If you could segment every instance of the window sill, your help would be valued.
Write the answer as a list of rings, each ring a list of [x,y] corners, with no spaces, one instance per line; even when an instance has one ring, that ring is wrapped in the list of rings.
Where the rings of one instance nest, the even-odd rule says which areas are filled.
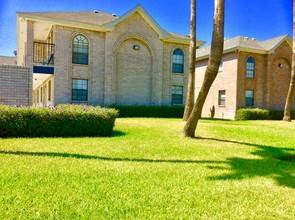
[[[73,66],[82,66],[89,67],[89,64],[80,64],[72,63]]]
[[[182,76],[185,74],[183,73],[176,73],[172,72],[173,75],[177,75]]]
[[[74,104],[87,104],[88,102],[89,101],[84,101],[80,100],[82,101],[76,100],[71,100],[71,103]]]

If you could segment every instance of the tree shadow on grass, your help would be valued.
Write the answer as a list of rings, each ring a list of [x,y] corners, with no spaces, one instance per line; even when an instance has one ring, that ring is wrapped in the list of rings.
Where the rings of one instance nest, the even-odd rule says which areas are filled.
[[[260,157],[258,158],[243,158],[233,157],[229,158],[225,161],[203,160],[199,160],[161,159],[131,158],[119,158],[105,157],[93,155],[74,154],[70,153],[46,152],[37,152],[15,151],[0,151],[0,154],[15,155],[22,155],[46,157],[56,157],[67,158],[86,159],[121,162],[168,163],[173,163],[208,164],[208,168],[213,169],[225,170],[226,169],[231,173],[222,175],[209,177],[210,180],[247,179],[245,178],[263,177],[270,178],[276,181],[278,185],[295,188],[295,149],[287,148],[281,148],[236,141],[211,138],[197,138],[200,139],[213,140],[217,142],[225,142],[254,147],[257,149],[251,154]],[[224,165],[228,165],[230,168],[224,168]],[[118,137],[122,134],[118,133]]]
[[[244,145],[254,147],[257,149],[250,154],[260,157],[256,159],[248,158],[241,158],[235,157],[227,158],[226,164],[230,166],[228,169],[231,173],[218,176],[211,177],[208,179],[215,180],[242,179],[258,177],[266,177],[275,180],[278,185],[295,188],[295,149],[289,148],[281,148],[269,146],[266,146],[248,143],[228,140],[224,140],[211,138],[200,138],[203,139],[212,140],[231,143]],[[209,166],[209,168],[214,169],[226,169],[223,167],[213,166]]]
[[[4,137],[0,137],[0,139],[7,139],[24,138],[36,139],[41,138],[65,138],[63,139],[70,138],[111,138],[124,136],[128,134],[128,133],[121,131],[117,130],[113,130],[110,134],[111,135],[105,135],[101,136],[97,135],[90,135],[72,136],[32,136],[34,137],[28,136],[17,136],[19,137],[14,136]]]
[[[160,163],[211,163],[217,163],[215,164],[221,163],[225,163],[222,161],[202,160],[188,160],[170,159],[164,160],[166,159],[156,159],[136,158],[120,158],[106,157],[91,155],[76,154],[68,153],[48,152],[36,152],[16,151],[6,151],[0,150],[0,154],[15,155],[33,156],[48,157],[57,157],[68,158],[83,159],[102,160],[106,161],[123,162],[139,162]]]

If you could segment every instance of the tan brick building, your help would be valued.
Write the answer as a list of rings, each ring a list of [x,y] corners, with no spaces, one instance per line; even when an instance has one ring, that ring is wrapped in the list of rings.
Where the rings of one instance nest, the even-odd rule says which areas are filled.
[[[86,103],[94,105],[184,105],[188,73],[188,58],[189,38],[184,36],[165,31],[145,10],[142,6],[139,5],[120,17],[100,11],[84,12],[61,12],[17,13],[17,47],[18,55],[17,64],[33,68],[33,102],[35,106],[54,105],[61,103]],[[199,46],[203,43],[198,41]]]
[[[252,38],[239,36],[231,39],[225,40],[224,45],[224,53],[218,74],[211,88],[202,111],[202,117],[211,117],[211,110],[215,107],[215,118],[234,119],[236,110],[240,108],[256,108],[266,109],[283,110],[289,85],[291,73],[292,39],[287,35],[263,41],[259,41]],[[196,75],[195,86],[197,95],[201,86],[207,65],[210,50],[210,46],[197,50]],[[294,98],[292,108],[295,108],[295,95]]]

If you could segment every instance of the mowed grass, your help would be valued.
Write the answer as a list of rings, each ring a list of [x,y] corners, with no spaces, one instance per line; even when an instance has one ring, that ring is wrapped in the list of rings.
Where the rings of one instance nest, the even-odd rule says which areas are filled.
[[[178,119],[118,118],[116,122],[113,137],[95,138],[30,138],[0,139],[0,219],[295,219],[295,124],[278,121],[235,121],[201,120],[198,126],[197,134],[198,138],[193,139],[179,137],[185,123]]]

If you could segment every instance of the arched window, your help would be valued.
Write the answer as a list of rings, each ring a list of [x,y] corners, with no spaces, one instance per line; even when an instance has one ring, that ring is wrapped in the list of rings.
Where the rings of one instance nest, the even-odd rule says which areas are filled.
[[[183,73],[184,71],[184,55],[182,50],[180,49],[175,49],[173,52],[173,67],[172,69],[173,73]]]
[[[255,66],[255,61],[253,57],[249,57],[247,60],[246,76],[246,78],[254,78]]]
[[[72,47],[72,63],[77,64],[81,64],[88,65],[88,50],[89,46],[88,45],[88,41],[86,37],[82,35],[77,35],[73,38]]]

